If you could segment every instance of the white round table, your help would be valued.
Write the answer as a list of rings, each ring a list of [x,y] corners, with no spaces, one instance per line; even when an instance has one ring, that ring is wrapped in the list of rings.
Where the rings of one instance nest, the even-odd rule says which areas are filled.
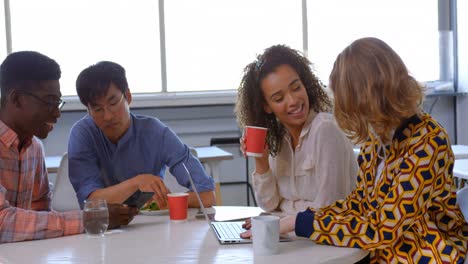
[[[468,159],[468,146],[464,145],[452,145],[451,147],[454,154],[456,160],[461,159]]]
[[[111,231],[103,237],[94,237],[83,234],[58,238],[5,244],[0,245],[0,263],[133,263],[264,263],[272,264],[277,263],[353,263],[365,257],[368,252],[358,249],[318,245],[306,239],[296,239],[290,242],[280,242],[280,254],[271,256],[253,257],[252,244],[219,245],[207,221],[195,218],[194,216],[197,210],[190,210],[190,216],[188,221],[184,223],[171,223],[167,215],[159,216],[150,216],[138,215],[131,224],[121,229]]]

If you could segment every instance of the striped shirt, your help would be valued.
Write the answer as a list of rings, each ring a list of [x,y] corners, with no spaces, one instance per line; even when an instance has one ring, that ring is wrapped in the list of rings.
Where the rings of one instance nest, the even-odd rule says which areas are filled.
[[[60,212],[52,211],[50,207],[50,192],[42,145],[38,139],[34,137],[30,139],[18,150],[20,142],[17,134],[0,120],[0,243],[49,238],[75,234],[83,232],[82,217],[81,211]]]

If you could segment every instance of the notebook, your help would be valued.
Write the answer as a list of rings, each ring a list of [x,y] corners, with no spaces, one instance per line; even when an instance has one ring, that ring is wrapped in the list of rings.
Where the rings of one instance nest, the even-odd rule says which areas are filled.
[[[228,221],[218,222],[210,220],[208,216],[206,208],[204,207],[199,194],[193,181],[192,177],[190,173],[184,164],[182,164],[188,176],[191,185],[200,205],[203,214],[205,219],[210,226],[218,240],[220,244],[233,244],[250,243],[253,241],[250,239],[244,239],[240,237],[240,233],[247,230],[241,227],[244,221]]]

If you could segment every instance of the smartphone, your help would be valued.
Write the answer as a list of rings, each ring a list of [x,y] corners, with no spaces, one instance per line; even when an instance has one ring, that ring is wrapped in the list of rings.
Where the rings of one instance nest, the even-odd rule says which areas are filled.
[[[139,209],[153,197],[154,193],[155,192],[143,192],[137,191],[137,192],[124,202],[124,204],[126,204],[131,207],[135,207]],[[133,196],[137,196],[136,200],[134,199],[133,198],[130,202],[129,200],[131,197],[135,197]]]

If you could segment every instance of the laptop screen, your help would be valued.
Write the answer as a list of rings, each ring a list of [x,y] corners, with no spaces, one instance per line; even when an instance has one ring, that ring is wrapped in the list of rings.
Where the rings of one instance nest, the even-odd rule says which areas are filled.
[[[207,214],[204,206],[201,199],[197,189],[195,185],[191,175],[189,171],[184,163],[182,163],[183,166],[186,172],[193,190],[196,196],[199,203],[201,209],[203,213],[206,220],[206,221],[210,221],[210,220]]]

